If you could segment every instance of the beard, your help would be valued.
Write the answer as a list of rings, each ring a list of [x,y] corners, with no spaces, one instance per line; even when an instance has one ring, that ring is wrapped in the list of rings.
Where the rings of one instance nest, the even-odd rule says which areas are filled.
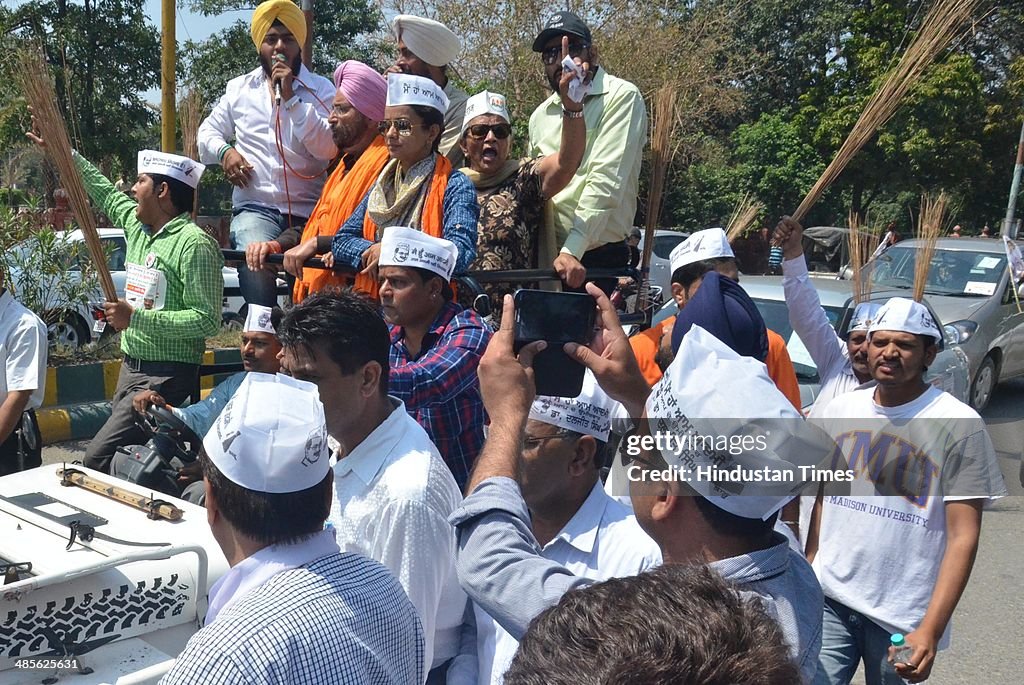
[[[332,126],[332,137],[335,144],[340,150],[349,147],[358,141],[365,133],[371,124],[367,119],[363,118],[358,123],[350,125],[342,124],[336,126]]]
[[[272,64],[270,60],[264,57],[262,53],[259,53],[259,60],[266,78],[269,78],[272,71]],[[298,76],[302,64],[301,52],[296,54],[296,57],[292,60],[291,69],[293,76]]]

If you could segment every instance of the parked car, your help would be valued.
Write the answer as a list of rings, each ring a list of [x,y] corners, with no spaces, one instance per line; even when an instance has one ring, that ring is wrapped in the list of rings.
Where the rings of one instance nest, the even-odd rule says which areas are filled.
[[[673,249],[680,243],[689,237],[690,233],[667,229],[657,229],[655,232],[651,256],[649,278],[650,285],[660,287],[664,297],[668,297],[671,291],[671,270],[669,257]],[[642,235],[638,248],[643,253],[646,235]]]
[[[820,383],[818,371],[805,346],[790,326],[788,309],[786,305],[780,276],[746,276],[741,279],[741,284],[756,305],[768,328],[779,334],[787,342],[787,349],[794,365],[801,392],[801,402],[806,411],[818,395]],[[930,383],[950,393],[962,401],[966,401],[969,387],[967,357],[955,342],[955,330],[942,324],[930,300],[926,302],[944,333],[943,346],[925,377]],[[813,282],[829,320],[837,331],[846,326],[852,314],[853,305],[849,282],[828,278],[814,278]],[[669,301],[653,320],[655,324],[679,312],[675,301]],[[890,291],[874,293],[871,299],[881,301],[903,293]]]
[[[970,403],[978,412],[986,407],[998,382],[1024,374],[1024,315],[1020,311],[1007,266],[1005,250],[1002,241],[983,238],[940,238],[932,258],[925,289],[928,302],[945,325],[952,342],[963,350],[969,362]],[[873,287],[894,290],[905,296],[912,290],[919,240],[905,240],[891,247],[877,259],[872,270]]]
[[[95,331],[94,324],[101,312],[102,295],[98,290],[88,305],[79,305],[58,320],[48,324],[48,335],[51,346],[58,344],[70,347],[78,347],[99,338],[101,334]],[[118,228],[98,228],[98,234],[107,256],[107,265],[110,270],[115,289],[119,296],[124,297],[126,278],[125,264],[126,258],[126,244],[123,230]],[[244,318],[245,301],[238,293],[238,274],[236,268],[224,266],[222,270],[225,292],[222,304],[223,322],[233,325]],[[77,243],[84,243],[84,237],[80,229],[58,233],[59,239]],[[68,272],[76,274],[80,271],[80,265],[70,260],[66,268]],[[284,281],[278,280],[279,289],[285,288]]]

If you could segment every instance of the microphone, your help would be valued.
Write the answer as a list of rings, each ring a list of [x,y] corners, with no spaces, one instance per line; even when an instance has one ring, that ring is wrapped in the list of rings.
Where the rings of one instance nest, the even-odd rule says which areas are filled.
[[[281,91],[281,84],[279,79],[274,81],[275,105],[279,107],[281,103],[282,96]],[[274,55],[274,62],[285,62],[287,57],[279,52]]]

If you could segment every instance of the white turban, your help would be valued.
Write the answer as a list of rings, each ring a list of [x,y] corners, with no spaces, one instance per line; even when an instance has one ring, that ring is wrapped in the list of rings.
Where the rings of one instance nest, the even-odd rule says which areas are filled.
[[[392,19],[392,29],[396,37],[404,42],[405,46],[415,55],[429,65],[443,67],[455,60],[461,49],[460,40],[450,29],[440,22],[411,15],[401,14]]]

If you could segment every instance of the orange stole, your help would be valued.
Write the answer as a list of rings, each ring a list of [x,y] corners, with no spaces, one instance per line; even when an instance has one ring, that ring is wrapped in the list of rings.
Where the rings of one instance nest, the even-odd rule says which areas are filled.
[[[387,147],[382,137],[377,136],[350,169],[346,170],[343,164],[339,164],[326,182],[320,197],[302,232],[302,242],[319,236],[333,236],[353,213],[378,177],[389,158]],[[293,292],[293,301],[300,302],[311,294],[330,287],[341,287],[351,282],[351,276],[338,274],[328,269],[303,268],[302,279],[296,280]]]
[[[443,218],[443,204],[444,196],[452,169],[451,161],[443,155],[437,155],[434,173],[430,181],[431,186],[424,201],[420,222],[419,230],[431,236],[441,238],[443,234],[444,223]],[[356,275],[355,289],[368,294],[376,300],[378,297],[378,283],[368,275],[360,273]],[[378,242],[376,238],[377,228],[368,210],[364,216],[363,231],[363,237],[372,243]]]

